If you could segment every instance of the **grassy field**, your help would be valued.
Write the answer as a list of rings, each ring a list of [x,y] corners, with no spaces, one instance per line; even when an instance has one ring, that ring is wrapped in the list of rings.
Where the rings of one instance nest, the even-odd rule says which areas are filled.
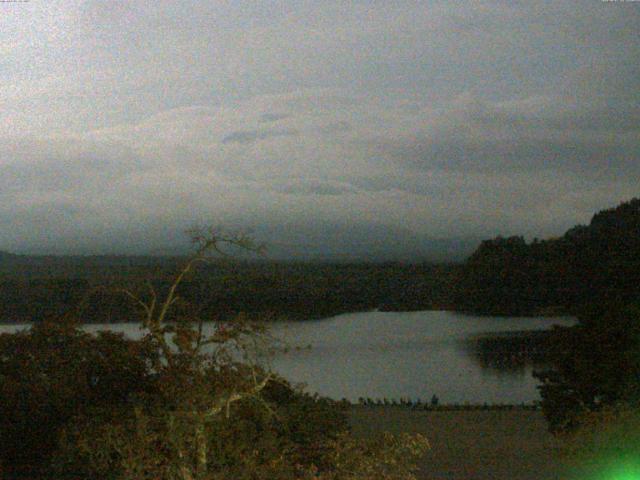
[[[545,421],[540,411],[519,409],[507,410],[426,411],[397,407],[372,407],[354,406],[350,411],[350,417],[355,433],[365,437],[377,432],[386,431],[393,433],[407,432],[424,434],[431,444],[431,448],[420,464],[419,479],[440,480],[550,480],[561,479],[560,468],[553,457],[559,445],[547,431]]]

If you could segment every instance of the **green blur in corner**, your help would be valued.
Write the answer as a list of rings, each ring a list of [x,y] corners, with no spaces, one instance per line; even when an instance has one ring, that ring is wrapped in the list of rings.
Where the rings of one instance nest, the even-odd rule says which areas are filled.
[[[640,480],[640,410],[636,407],[625,406],[603,410],[599,412],[586,415],[583,419],[582,427],[572,435],[567,438],[563,456],[569,472],[566,479],[573,480]]]
[[[602,478],[605,480],[640,480],[640,463],[636,460],[635,462],[628,461],[616,462],[612,462],[615,464],[610,469]]]
[[[569,469],[571,473],[568,478],[572,480],[640,480],[640,463],[637,461],[632,461],[617,459],[603,459],[594,460],[588,461],[581,465]]]

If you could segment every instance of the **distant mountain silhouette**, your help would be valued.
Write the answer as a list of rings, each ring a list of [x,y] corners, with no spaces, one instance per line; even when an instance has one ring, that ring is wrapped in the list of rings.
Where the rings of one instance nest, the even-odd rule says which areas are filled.
[[[378,262],[399,261],[412,263],[431,262],[461,262],[470,255],[482,239],[475,236],[447,238],[435,238],[403,228],[377,224],[310,221],[306,223],[293,222],[284,226],[278,224],[249,226],[248,231],[258,242],[265,242],[267,258],[277,261],[351,262]],[[190,255],[190,243],[186,235],[174,231],[170,238],[160,240],[151,235],[148,244],[140,240],[132,249],[120,244],[97,246],[87,249],[79,247],[68,254],[49,254],[46,250],[34,255],[19,255],[11,258],[29,263],[87,262],[104,264],[108,263],[121,264],[126,263],[143,264],[158,262],[160,258]],[[243,259],[253,259],[255,255],[244,255],[238,251],[238,256]],[[97,254],[102,251],[110,253],[105,255]]]
[[[270,258],[278,260],[294,260],[342,262],[381,262],[392,261],[415,262],[462,262],[477,246],[482,238],[471,237],[451,238],[434,238],[416,233],[408,229],[375,224],[349,224],[337,222],[317,224],[316,223],[290,225],[285,233],[279,226],[256,228],[255,233],[257,238],[266,240],[267,246],[267,253]]]

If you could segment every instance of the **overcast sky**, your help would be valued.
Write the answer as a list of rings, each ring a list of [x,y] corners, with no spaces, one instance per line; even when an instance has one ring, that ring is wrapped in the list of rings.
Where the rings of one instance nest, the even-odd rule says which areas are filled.
[[[252,229],[280,246],[330,243],[333,249],[393,248],[428,238],[487,237],[516,234],[543,237],[560,234],[576,223],[586,223],[594,212],[640,194],[640,2],[562,1],[449,2],[374,0],[207,1],[197,0],[32,0],[27,3],[0,3],[0,248],[16,252],[99,253],[161,251],[179,244],[183,229],[197,222]]]

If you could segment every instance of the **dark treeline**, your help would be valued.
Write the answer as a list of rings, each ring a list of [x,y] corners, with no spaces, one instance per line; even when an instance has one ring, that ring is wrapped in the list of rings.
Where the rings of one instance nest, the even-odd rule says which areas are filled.
[[[482,314],[526,315],[551,313],[578,314],[594,303],[607,303],[625,304],[637,299],[640,293],[640,199],[634,199],[615,208],[596,213],[588,226],[576,226],[558,238],[527,243],[523,237],[497,238],[483,242],[465,263],[455,282],[454,303],[457,309]]]
[[[455,282],[454,301],[457,308],[476,313],[502,314],[568,313],[576,316],[578,321],[574,327],[556,327],[552,332],[508,338],[483,338],[476,343],[473,354],[488,366],[517,365],[518,360],[530,356],[534,363],[547,364],[534,374],[541,382],[542,408],[552,431],[567,431],[579,428],[588,416],[608,408],[638,411],[640,402],[640,199],[633,199],[614,208],[596,213],[588,226],[576,226],[559,238],[528,243],[521,237],[498,238],[484,242],[462,267]]]
[[[559,238],[526,242],[522,236],[485,240],[464,264],[354,263],[273,262],[267,261],[216,261],[205,266],[181,285],[181,295],[186,303],[197,305],[202,318],[228,317],[243,312],[256,317],[312,319],[348,312],[372,310],[403,311],[427,309],[447,309],[487,315],[513,315],[578,314],[594,302],[626,304],[639,296],[640,288],[640,199],[634,199],[617,207],[597,213],[588,226],[576,226]],[[123,322],[137,318],[132,301],[108,286],[125,284],[142,295],[145,281],[150,281],[161,292],[172,282],[172,274],[183,259],[176,257],[129,257],[123,256],[65,257],[44,256],[36,257],[0,254],[0,319],[5,322],[32,322],[78,311],[79,305],[92,305],[81,310],[83,322]]]
[[[569,430],[579,425],[582,412],[620,404],[640,405],[640,198],[595,214],[588,226],[576,226],[558,238],[526,242],[523,237],[497,238],[483,242],[465,263],[448,265],[385,263],[335,264],[255,261],[217,261],[204,265],[180,284],[179,295],[183,300],[174,306],[174,318],[227,319],[242,311],[255,318],[288,319],[314,319],[341,313],[377,309],[392,311],[432,309],[446,309],[483,314],[521,315],[568,314],[578,317],[575,327],[558,328],[551,334],[489,337],[476,340],[471,353],[490,369],[521,368],[524,363],[535,363],[543,368],[535,374],[541,382],[542,407],[553,431]],[[159,296],[165,296],[182,258],[124,257],[33,257],[4,254],[0,256],[0,319],[6,322],[37,322],[70,314],[83,322],[119,322],[140,320],[135,302],[121,292],[123,287],[149,302],[147,281]]]
[[[206,319],[227,318],[241,312],[253,317],[280,319],[314,319],[342,313],[376,309],[387,310],[450,309],[450,286],[456,266],[446,265],[386,263],[382,264],[337,264],[268,262],[215,261],[201,267],[197,273],[181,284],[179,292],[185,306],[198,305],[198,315]],[[173,273],[180,258],[132,259],[113,257],[16,257],[0,262],[0,318],[6,322],[34,322],[67,314],[79,314],[81,321],[92,323],[136,321],[135,303],[116,289],[126,284],[130,290],[143,297],[148,293],[144,283],[149,280],[157,291],[164,292],[173,280]]]
[[[618,206],[595,214],[588,226],[576,226],[559,238],[527,243],[522,237],[498,238],[484,242],[460,269],[454,283],[454,303],[457,309],[480,314],[524,315],[547,314],[572,314],[579,320],[574,327],[562,328],[558,327],[551,332],[505,337],[498,336],[482,338],[470,345],[473,356],[489,369],[523,368],[525,363],[533,363],[537,370],[535,375],[541,382],[542,407],[552,431],[574,430],[582,424],[585,413],[619,405],[640,406],[640,240],[640,199],[634,199]]]

